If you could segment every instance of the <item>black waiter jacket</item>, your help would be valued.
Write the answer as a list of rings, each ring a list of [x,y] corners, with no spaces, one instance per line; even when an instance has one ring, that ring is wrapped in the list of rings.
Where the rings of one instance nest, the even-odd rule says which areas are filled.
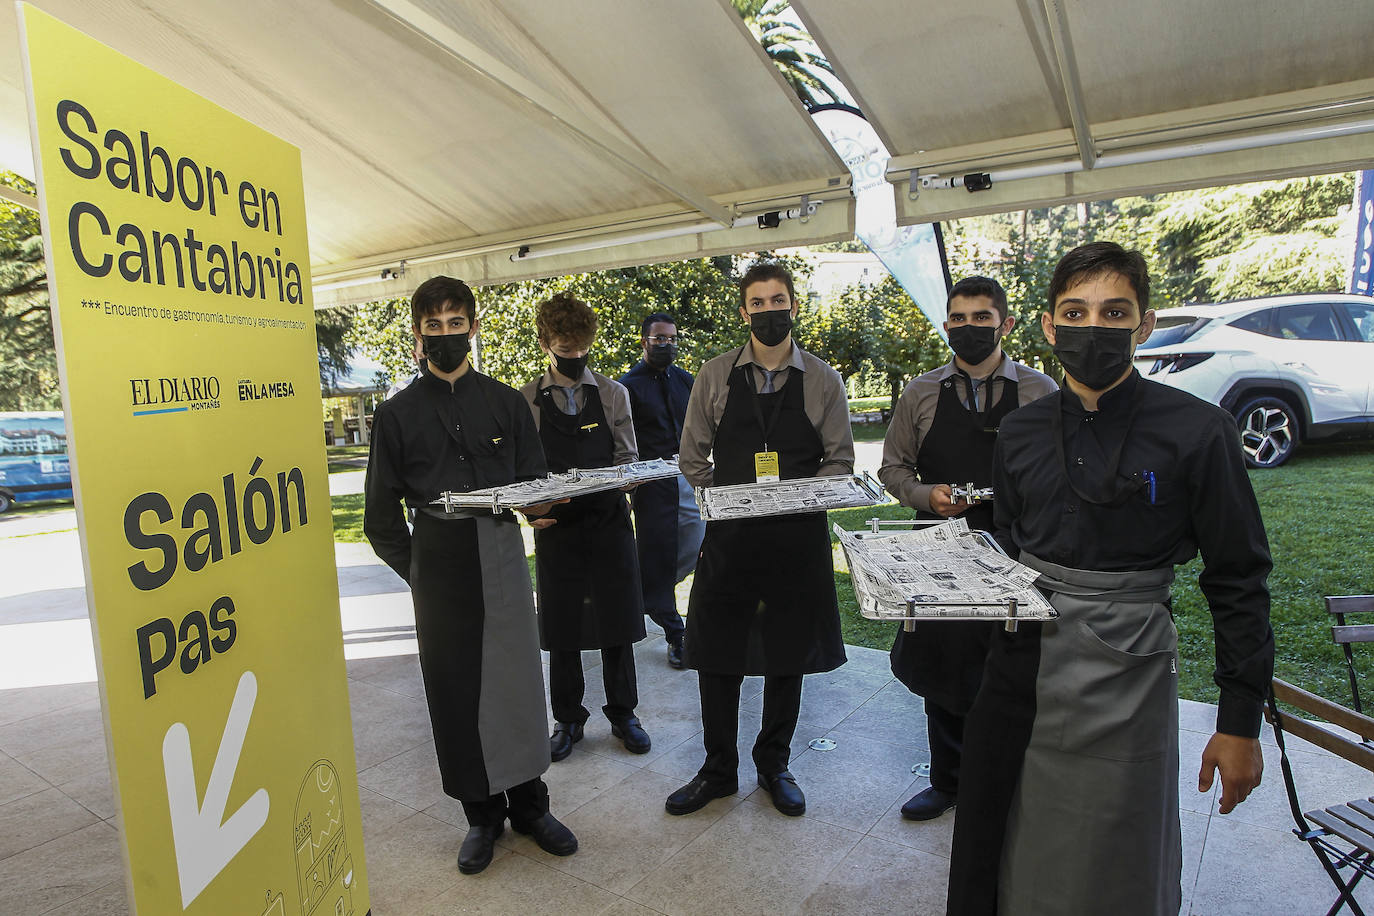
[[[400,502],[417,509],[425,507],[444,491],[467,491],[546,476],[547,467],[528,403],[517,390],[471,369],[452,384],[427,373],[375,409],[365,487],[364,532],[379,556],[404,579],[409,580],[410,534]]]
[[[1101,396],[1098,411],[1087,411],[1068,387],[1010,413],[1002,422],[994,454],[995,523],[999,540],[1014,557],[1024,551],[1061,566],[1102,571],[1148,570],[1187,562],[1201,551],[1204,567],[1198,581],[1214,619],[1217,663],[1214,678],[1220,689],[1217,731],[1253,738],[1258,735],[1262,707],[1272,675],[1274,648],[1266,580],[1272,566],[1263,520],[1244,465],[1236,422],[1228,412],[1177,389],[1144,379],[1134,369],[1124,382]]]
[[[693,375],[673,364],[662,372],[655,371],[642,360],[619,380],[630,393],[632,417],[640,458],[644,460],[669,458],[678,454],[682,427],[693,383]]]

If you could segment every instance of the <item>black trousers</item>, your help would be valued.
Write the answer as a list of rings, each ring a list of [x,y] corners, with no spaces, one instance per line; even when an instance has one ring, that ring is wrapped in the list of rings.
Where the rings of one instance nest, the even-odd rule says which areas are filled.
[[[712,782],[729,784],[737,781],[738,761],[738,711],[743,675],[726,675],[698,672],[706,761],[698,774]],[[790,745],[799,715],[803,676],[767,676],[764,680],[762,725],[753,748],[753,758],[759,774],[773,775],[787,769],[790,759]]]
[[[666,641],[671,644],[681,646],[685,627],[685,623],[675,607],[664,609],[653,609],[646,607],[646,613],[650,619],[664,630]]]
[[[479,802],[460,801],[470,826],[492,827],[501,824],[508,815],[513,824],[528,825],[549,812],[549,798],[547,786],[541,778],[536,778],[508,789],[504,792],[491,795],[487,800]]]
[[[582,704],[585,692],[585,681],[580,651],[571,650],[551,650],[549,654],[549,689],[552,712],[556,722],[584,724],[591,714]],[[603,682],[607,703],[602,708],[608,720],[617,724],[633,716],[638,700],[633,645],[628,643],[601,649]]]
[[[926,699],[924,703],[927,720],[927,728],[931,757],[930,783],[933,788],[957,796],[965,717]]]

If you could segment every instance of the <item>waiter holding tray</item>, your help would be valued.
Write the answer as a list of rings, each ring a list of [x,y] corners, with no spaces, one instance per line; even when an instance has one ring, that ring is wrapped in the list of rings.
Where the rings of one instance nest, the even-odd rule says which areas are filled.
[[[798,720],[803,674],[830,671],[845,663],[826,516],[821,512],[708,523],[689,603],[685,645],[687,665],[698,671],[706,760],[695,778],[669,796],[664,807],[670,814],[685,815],[738,791],[737,725],[740,689],[744,675],[764,676],[762,727],[752,750],[759,781],[781,813],[796,816],[805,812],[805,798],[788,769],[791,740]],[[752,332],[745,345],[704,363],[693,388],[682,433],[679,462],[682,473],[693,487],[719,486],[852,473],[854,452],[845,387],[836,370],[792,342],[791,331],[798,309],[791,274],[776,262],[753,265],[740,280],[741,316]]]

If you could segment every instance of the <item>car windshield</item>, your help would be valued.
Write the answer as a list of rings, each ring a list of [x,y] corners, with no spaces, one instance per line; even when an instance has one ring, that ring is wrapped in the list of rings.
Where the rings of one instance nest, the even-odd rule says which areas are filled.
[[[1183,342],[1209,321],[1191,314],[1181,314],[1173,315],[1162,313],[1157,318],[1155,329],[1141,346],[1142,349],[1170,346]]]

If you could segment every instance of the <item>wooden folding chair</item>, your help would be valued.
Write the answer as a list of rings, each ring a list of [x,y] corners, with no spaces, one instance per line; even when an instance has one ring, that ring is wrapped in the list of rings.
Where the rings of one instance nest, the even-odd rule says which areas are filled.
[[[1374,877],[1374,798],[1359,799],[1304,813],[1299,802],[1291,765],[1285,748],[1284,733],[1291,733],[1374,773],[1374,748],[1369,743],[1374,737],[1374,719],[1339,705],[1275,678],[1268,701],[1268,718],[1272,724],[1281,759],[1281,767],[1290,807],[1296,826],[1293,833],[1309,845],[1338,890],[1339,896],[1326,915],[1333,916],[1345,905],[1356,916],[1364,916],[1364,912],[1353,896],[1354,888],[1364,876]],[[1312,722],[1280,710],[1276,701],[1281,701],[1358,735],[1361,740],[1353,740]],[[1340,873],[1347,868],[1352,870],[1348,881]]]
[[[1363,714],[1352,650],[1352,643],[1374,642],[1374,624],[1347,624],[1346,614],[1374,614],[1374,596],[1360,596],[1325,597],[1326,611],[1336,619],[1336,625],[1332,627],[1333,641],[1342,647],[1346,663],[1354,710]]]

